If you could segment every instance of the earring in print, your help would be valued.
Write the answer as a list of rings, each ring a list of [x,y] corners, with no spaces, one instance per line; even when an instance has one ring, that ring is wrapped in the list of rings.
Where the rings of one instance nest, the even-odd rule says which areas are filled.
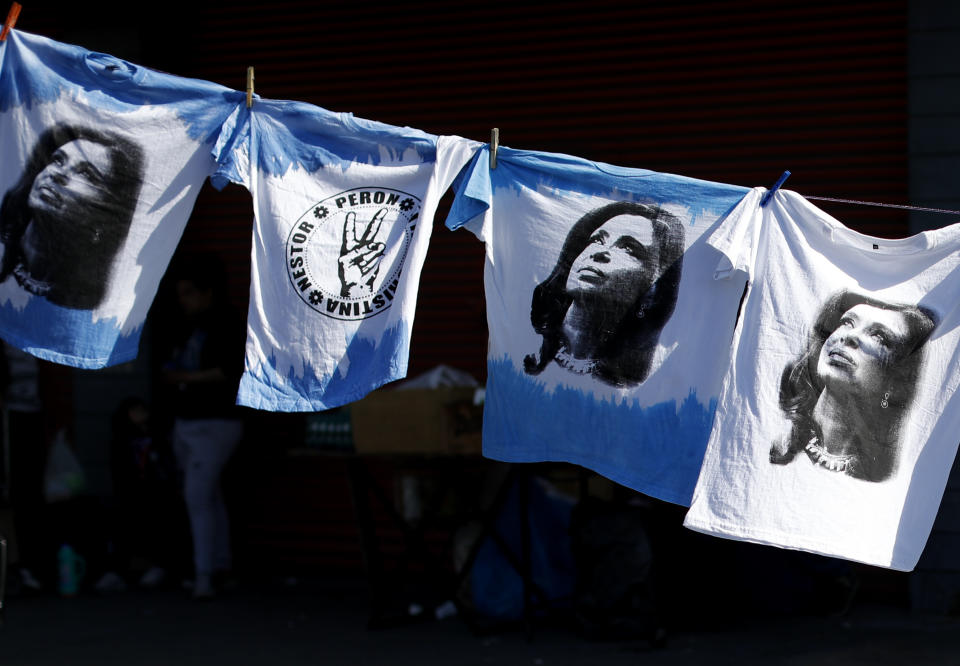
[[[641,306],[638,311],[636,315],[637,318],[640,319],[644,318],[645,314],[643,306]]]
[[[890,392],[886,391],[883,396],[880,402],[880,408],[887,409],[889,405]]]

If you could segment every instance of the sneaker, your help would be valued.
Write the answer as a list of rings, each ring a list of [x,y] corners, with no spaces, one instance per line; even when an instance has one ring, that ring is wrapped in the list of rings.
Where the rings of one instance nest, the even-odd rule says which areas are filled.
[[[229,592],[237,589],[239,582],[231,570],[226,569],[215,571],[212,576],[212,582],[216,590],[224,592]]]
[[[139,580],[139,586],[146,588],[154,588],[160,585],[164,580],[166,576],[166,570],[157,566],[152,566],[143,573]]]
[[[209,600],[214,598],[215,594],[210,575],[206,574],[207,575],[197,575],[193,585],[192,597],[196,600]]]
[[[98,593],[113,593],[126,591],[127,585],[125,581],[115,572],[110,571],[106,573],[95,583],[94,588]]]
[[[38,591],[42,589],[42,585],[34,576],[30,570],[24,567],[20,567],[19,570],[20,581],[22,586],[34,591]]]

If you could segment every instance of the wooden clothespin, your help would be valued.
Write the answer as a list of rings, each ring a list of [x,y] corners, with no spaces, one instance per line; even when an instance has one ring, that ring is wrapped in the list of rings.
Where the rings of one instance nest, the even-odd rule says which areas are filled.
[[[13,2],[3,26],[2,31],[0,31],[0,41],[4,41],[6,38],[10,30],[14,28],[15,25],[21,10],[21,6],[18,2]]]
[[[247,108],[251,108],[253,103],[254,85],[254,67],[250,65],[247,69],[246,82],[246,104]]]
[[[784,182],[792,173],[788,170],[783,172],[783,173],[773,186],[763,196],[759,204],[760,207],[764,207],[773,195],[781,186]]]
[[[497,165],[497,154],[499,146],[499,129],[495,127],[491,129],[490,150],[490,168],[495,169]]]

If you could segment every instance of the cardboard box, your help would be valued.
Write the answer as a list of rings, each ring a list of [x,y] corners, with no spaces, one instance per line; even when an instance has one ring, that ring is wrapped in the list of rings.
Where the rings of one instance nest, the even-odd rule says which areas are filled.
[[[433,389],[381,389],[352,404],[350,411],[356,453],[450,455],[479,454],[481,449],[482,407],[473,405],[475,387],[444,387]]]
[[[354,450],[349,405],[320,412],[308,413],[305,417],[303,443],[305,447],[327,451],[349,452]]]

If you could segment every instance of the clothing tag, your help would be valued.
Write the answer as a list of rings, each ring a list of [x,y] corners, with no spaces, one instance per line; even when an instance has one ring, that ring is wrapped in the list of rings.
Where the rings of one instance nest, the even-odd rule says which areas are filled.
[[[847,228],[835,228],[829,229],[829,237],[833,243],[850,247],[863,251],[868,249],[873,253],[901,257],[926,251],[932,248],[934,244],[930,236],[922,233],[906,238],[896,239],[878,239]]]
[[[121,59],[106,54],[98,53],[90,53],[85,58],[86,65],[93,73],[112,81],[124,81],[133,77],[137,70],[137,67]]]

